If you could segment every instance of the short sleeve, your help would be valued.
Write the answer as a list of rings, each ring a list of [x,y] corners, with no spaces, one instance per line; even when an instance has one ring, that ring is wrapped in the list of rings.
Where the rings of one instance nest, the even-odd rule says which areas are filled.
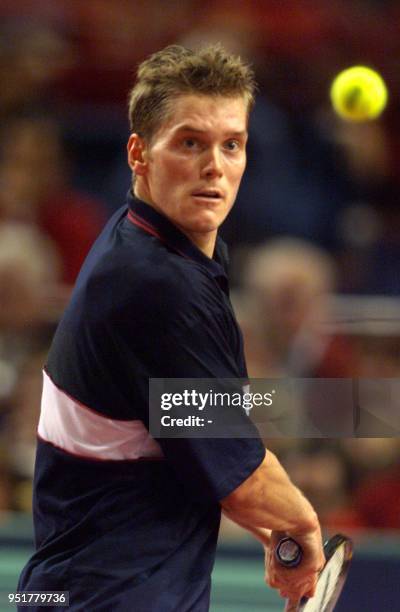
[[[229,494],[243,482],[264,461],[265,449],[257,430],[242,408],[236,408],[234,422],[236,427],[242,425],[247,429],[246,437],[237,437],[237,430],[232,429],[232,436],[228,431],[224,437],[212,438],[157,438],[166,458],[185,488],[199,501],[210,503],[217,502]],[[152,346],[148,355],[153,364],[148,370],[149,378],[203,378],[238,379],[240,375],[236,357],[217,318],[207,318],[204,313],[204,318],[191,321],[189,325],[168,328],[161,334],[156,348],[158,357],[151,357]]]

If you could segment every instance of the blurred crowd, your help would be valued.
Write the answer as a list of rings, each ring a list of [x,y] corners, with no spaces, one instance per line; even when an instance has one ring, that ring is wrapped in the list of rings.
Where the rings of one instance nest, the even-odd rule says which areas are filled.
[[[137,63],[151,52],[176,41],[191,47],[217,41],[254,64],[260,92],[249,128],[248,166],[234,210],[221,231],[230,248],[234,303],[244,334],[250,376],[255,378],[400,379],[400,210],[399,206],[400,96],[400,3],[387,0],[255,0],[245,3],[238,0],[149,0],[145,2],[126,0],[1,0],[0,15],[0,510],[29,511],[37,424],[41,389],[41,369],[57,322],[86,253],[109,215],[123,204],[130,184],[130,171],[124,158],[128,131],[126,101]],[[292,477],[317,506],[326,527],[400,529],[400,443],[396,429],[373,424],[376,436],[347,439],[266,439],[266,443],[281,455]],[[348,123],[335,116],[329,103],[329,85],[338,71],[354,64],[366,64],[380,71],[389,88],[389,105],[382,117],[370,123]],[[341,418],[340,405],[328,402],[318,410],[329,411],[332,422]],[[345,313],[334,295],[360,297]],[[374,401],[385,402],[383,392]]]

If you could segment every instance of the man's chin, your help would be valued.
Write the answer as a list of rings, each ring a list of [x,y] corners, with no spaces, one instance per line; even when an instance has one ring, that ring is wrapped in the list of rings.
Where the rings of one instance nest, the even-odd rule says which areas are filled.
[[[217,216],[214,212],[209,212],[185,224],[185,228],[189,231],[195,233],[203,234],[214,232],[216,232],[221,225],[225,218],[226,217],[221,218],[218,214]]]

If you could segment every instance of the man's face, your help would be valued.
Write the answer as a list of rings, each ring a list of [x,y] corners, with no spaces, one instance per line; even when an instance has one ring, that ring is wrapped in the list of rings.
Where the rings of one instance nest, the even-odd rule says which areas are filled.
[[[130,166],[136,171],[136,195],[146,201],[167,217],[201,248],[201,244],[208,239],[215,240],[217,230],[233,206],[246,163],[247,119],[247,104],[243,97],[214,97],[202,95],[183,95],[175,100],[172,114],[156,133],[149,148],[141,139],[143,164],[136,165],[131,156],[135,136],[131,136],[128,146]]]

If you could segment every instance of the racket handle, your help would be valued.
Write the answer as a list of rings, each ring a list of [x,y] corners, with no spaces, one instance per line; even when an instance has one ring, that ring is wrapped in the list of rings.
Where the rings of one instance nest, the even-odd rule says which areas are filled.
[[[290,537],[283,537],[279,542],[275,550],[275,555],[279,563],[288,568],[293,568],[298,566],[301,561],[303,554],[302,549],[298,543],[294,539]]]

